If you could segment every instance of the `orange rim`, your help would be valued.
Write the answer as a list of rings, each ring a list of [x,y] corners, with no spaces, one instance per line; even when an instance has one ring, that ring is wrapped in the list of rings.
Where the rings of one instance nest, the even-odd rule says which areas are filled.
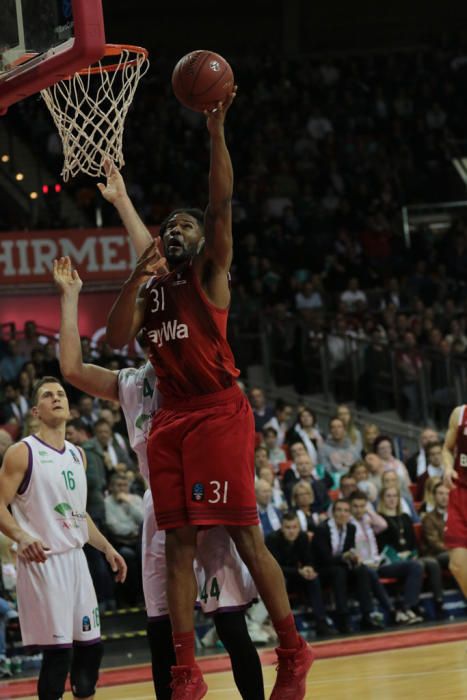
[[[97,74],[104,72],[114,72],[122,69],[128,66],[136,65],[141,56],[146,60],[148,56],[148,52],[145,48],[133,45],[119,44],[107,44],[105,47],[105,52],[103,57],[112,56],[120,56],[125,50],[136,55],[134,58],[130,58],[123,62],[113,63],[106,65],[99,64],[77,71],[81,75]]]

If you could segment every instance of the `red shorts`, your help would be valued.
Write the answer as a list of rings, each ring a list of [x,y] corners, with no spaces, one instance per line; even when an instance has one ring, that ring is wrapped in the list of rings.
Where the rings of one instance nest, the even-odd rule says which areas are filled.
[[[448,513],[445,531],[445,544],[448,549],[461,548],[467,548],[467,488],[462,486],[458,486],[450,491],[449,498]]]
[[[258,518],[254,484],[254,444],[255,432],[253,415],[247,397],[235,386],[221,392],[179,400],[164,399],[162,408],[156,412],[149,437],[147,451],[150,476],[150,482],[158,528],[165,530],[189,525],[229,525],[246,526],[258,524]]]

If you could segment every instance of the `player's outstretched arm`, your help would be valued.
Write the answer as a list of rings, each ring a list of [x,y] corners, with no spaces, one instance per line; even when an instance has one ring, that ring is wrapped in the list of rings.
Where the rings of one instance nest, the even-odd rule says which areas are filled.
[[[220,102],[215,111],[205,113],[210,137],[209,201],[205,214],[205,243],[200,259],[202,266],[209,265],[209,275],[202,274],[201,279],[206,281],[206,290],[210,298],[216,305],[227,306],[230,300],[230,296],[227,275],[231,265],[233,253],[232,226],[232,213],[231,206],[233,190],[233,170],[230,155],[225,141],[224,124],[227,112],[236,96],[236,87],[224,104]]]
[[[146,299],[142,286],[166,264],[165,258],[160,258],[156,241],[152,240],[150,244],[139,258],[134,271],[124,285],[108,316],[106,338],[108,343],[114,348],[121,348],[134,338],[142,327],[143,323],[146,304]]]
[[[60,336],[60,366],[63,377],[70,383],[85,392],[101,398],[112,400],[118,400],[118,373],[93,364],[83,363],[80,338],[78,326],[78,304],[82,283],[77,271],[72,269],[70,258],[66,256],[54,261],[53,272],[54,281],[60,293],[61,311]]]
[[[443,460],[444,480],[445,483],[448,488],[453,488],[455,485],[455,481],[458,477],[457,473],[454,469],[454,451],[457,438],[461,407],[456,407],[452,412],[449,420],[449,424],[444,443],[442,453]]]
[[[111,161],[105,160],[104,167],[107,181],[105,185],[98,182],[97,186],[104,199],[115,206],[135,248],[137,256],[140,256],[152,241],[153,237],[150,232],[141,219],[128,195],[122,175]]]
[[[27,472],[29,455],[27,445],[21,442],[11,446],[6,452],[0,472],[0,531],[18,544],[18,555],[26,561],[44,563],[47,558],[47,546],[37,538],[24,531],[19,525],[8,509],[8,507],[13,500]]]
[[[97,527],[90,516],[86,513],[88,529],[89,537],[89,543],[94,547],[103,553],[112,570],[115,575],[115,580],[122,583],[125,581],[127,573],[127,565],[124,559],[114,548]]]

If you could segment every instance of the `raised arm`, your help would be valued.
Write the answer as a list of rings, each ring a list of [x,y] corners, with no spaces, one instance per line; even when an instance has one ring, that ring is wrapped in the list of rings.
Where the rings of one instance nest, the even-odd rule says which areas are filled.
[[[134,207],[131,200],[128,195],[123,178],[113,163],[109,161],[105,161],[104,166],[107,181],[105,185],[99,182],[97,186],[105,200],[114,205],[117,210],[133,244],[138,257],[142,255],[144,251],[150,244],[153,240],[153,237],[141,219]]]
[[[70,258],[66,257],[54,261],[53,274],[55,283],[59,289],[61,306],[60,341],[60,366],[63,377],[70,383],[87,393],[101,398],[115,401],[118,400],[118,384],[117,373],[93,364],[83,363],[81,347],[81,341],[78,326],[78,306],[79,296],[82,284],[77,271],[72,269]]]
[[[454,454],[460,417],[461,408],[460,406],[455,408],[452,412],[449,420],[449,424],[444,443],[442,453],[443,460],[444,480],[447,487],[452,489],[455,485],[455,481],[458,477],[457,473],[454,469]]]
[[[207,126],[210,136],[209,202],[205,214],[205,240],[202,252],[195,264],[203,286],[209,297],[217,306],[226,307],[230,301],[230,294],[227,276],[232,262],[233,251],[232,228],[232,213],[231,206],[233,190],[233,170],[230,156],[225,140],[224,125],[226,114],[236,95],[236,87],[225,103],[219,103],[217,109],[212,112],[206,112]]]
[[[142,327],[143,323],[146,304],[146,298],[142,287],[146,281],[164,267],[166,262],[165,258],[160,258],[156,241],[152,240],[138,260],[135,269],[124,285],[108,316],[106,339],[112,348],[121,348],[134,338]]]

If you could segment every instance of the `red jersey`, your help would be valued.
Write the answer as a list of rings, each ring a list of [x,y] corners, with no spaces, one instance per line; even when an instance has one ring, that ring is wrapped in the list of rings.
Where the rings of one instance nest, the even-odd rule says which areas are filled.
[[[153,365],[158,379],[158,388],[163,396],[178,398],[214,393],[232,387],[240,373],[236,367],[233,355],[226,338],[227,330],[228,311],[216,307],[207,299],[190,259],[166,275],[149,280],[146,287],[147,300],[144,321],[144,330],[150,346],[149,358]]]
[[[455,451],[454,468],[458,474],[458,478],[455,483],[466,488],[467,488],[467,404],[461,407],[459,423],[455,447]]]

